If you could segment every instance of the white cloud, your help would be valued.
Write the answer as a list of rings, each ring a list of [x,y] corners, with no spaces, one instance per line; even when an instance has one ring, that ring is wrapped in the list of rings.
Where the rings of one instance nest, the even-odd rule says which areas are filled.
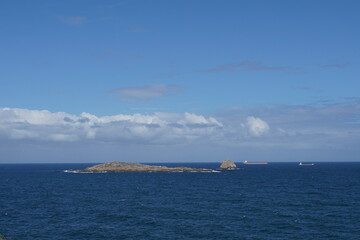
[[[148,100],[158,97],[161,97],[166,95],[172,92],[180,91],[180,87],[171,85],[154,84],[152,85],[148,85],[136,87],[119,88],[111,92],[117,94],[121,95],[121,100],[127,102],[139,101]]]
[[[54,113],[44,110],[43,111],[12,108],[0,108],[0,138],[11,139],[15,140],[24,139],[60,141],[76,141],[89,140],[119,142],[130,142],[152,144],[168,144],[203,138],[209,138],[222,128],[222,124],[213,117],[207,117],[191,113],[178,114],[164,113],[156,113],[152,115],[135,114],[131,115],[116,115],[99,117],[88,113],[83,113],[78,116],[62,112]]]
[[[245,123],[235,124],[229,123],[225,125],[216,118],[192,113],[155,113],[151,115],[136,114],[128,115],[123,114],[99,117],[89,113],[82,113],[79,115],[74,115],[63,112],[52,113],[46,110],[33,110],[13,108],[0,108],[0,138],[17,139],[25,139],[59,141],[82,141],[86,140],[120,142],[127,142],[147,144],[162,144],[183,143],[200,139],[222,143],[235,140],[228,137],[231,135],[238,135],[235,141],[241,141],[241,136],[246,137],[248,131],[251,136],[259,137],[269,130],[269,126],[263,119],[252,117],[248,117]]]
[[[249,133],[254,136],[260,136],[268,132],[270,128],[268,124],[266,122],[259,118],[253,117],[249,117],[248,116],[246,125],[247,125],[249,129]]]

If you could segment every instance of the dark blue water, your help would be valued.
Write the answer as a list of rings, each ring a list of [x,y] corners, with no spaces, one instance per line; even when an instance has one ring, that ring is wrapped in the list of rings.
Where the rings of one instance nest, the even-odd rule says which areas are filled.
[[[63,170],[71,168],[83,168],[92,164],[62,164],[0,165],[0,233],[13,240],[42,239],[60,240],[125,239],[360,239],[360,163],[320,163],[310,167],[301,167],[294,163],[275,163],[267,165],[241,165],[241,170],[227,171],[216,173],[116,173],[82,174],[64,173]],[[181,166],[216,168],[220,164],[187,164],[168,164],[168,166]]]

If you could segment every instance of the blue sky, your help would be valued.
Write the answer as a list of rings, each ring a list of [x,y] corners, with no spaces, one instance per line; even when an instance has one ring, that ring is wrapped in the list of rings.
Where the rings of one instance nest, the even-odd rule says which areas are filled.
[[[214,0],[182,1],[143,0],[121,1],[16,1],[4,0],[0,9],[0,162],[101,162],[109,160],[136,161],[220,161],[224,158],[231,158],[236,161],[250,160],[271,161],[358,161],[360,138],[359,61],[360,52],[359,1],[224,1]]]

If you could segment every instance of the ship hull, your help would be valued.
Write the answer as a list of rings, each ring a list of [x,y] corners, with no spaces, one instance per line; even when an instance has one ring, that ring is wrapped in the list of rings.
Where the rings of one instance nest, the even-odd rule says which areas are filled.
[[[242,164],[249,165],[266,165],[269,163],[244,163]]]

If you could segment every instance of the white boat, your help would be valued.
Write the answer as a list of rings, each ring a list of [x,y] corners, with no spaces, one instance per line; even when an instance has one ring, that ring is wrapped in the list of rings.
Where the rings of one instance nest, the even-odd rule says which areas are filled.
[[[312,163],[304,163],[300,162],[299,165],[300,166],[312,166],[316,164]]]
[[[269,163],[266,162],[248,162],[246,159],[243,163],[243,164],[252,165],[264,165]]]

